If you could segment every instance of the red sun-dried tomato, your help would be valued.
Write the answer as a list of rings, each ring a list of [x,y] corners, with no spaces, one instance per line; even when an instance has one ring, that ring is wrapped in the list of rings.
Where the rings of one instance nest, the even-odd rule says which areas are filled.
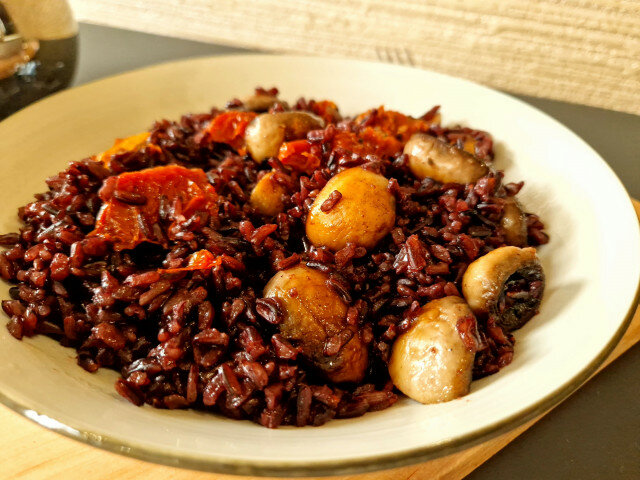
[[[97,217],[95,228],[89,235],[101,236],[111,241],[116,251],[133,248],[143,242],[157,243],[167,246],[166,231],[158,232],[161,202],[164,209],[172,208],[172,225],[176,223],[176,217],[187,219],[201,210],[211,215],[217,214],[217,195],[213,187],[208,181],[205,172],[200,169],[190,169],[175,165],[169,165],[133,172],[128,172],[106,179],[99,194],[104,203]]]
[[[111,161],[111,159],[114,155],[137,151],[149,144],[150,132],[141,132],[141,133],[124,138],[119,138],[115,140],[113,145],[108,149],[94,157],[95,160],[102,163],[108,167]],[[159,150],[159,147],[152,145],[151,146]]]
[[[310,101],[310,110],[315,114],[321,117],[327,124],[332,123],[338,122],[341,118],[337,105],[333,102],[326,100],[321,101]]]
[[[435,123],[433,118],[428,121],[411,117],[395,111],[387,110],[382,106],[375,109],[370,110],[358,116],[355,121],[355,123],[364,127],[376,128],[383,132],[396,138],[404,143],[416,132],[426,132]]]
[[[187,265],[185,267],[166,269],[159,269],[159,273],[172,273],[197,270],[207,270],[212,268],[217,265],[221,265],[222,261],[222,257],[214,255],[214,254],[207,250],[200,250],[195,252],[188,257]]]
[[[211,122],[200,134],[200,142],[205,142],[209,141],[227,144],[240,153],[243,153],[245,145],[244,134],[249,123],[258,115],[254,112],[242,111],[227,111],[215,117]]]
[[[386,110],[382,106],[363,113],[356,118],[355,122],[359,127],[356,136],[367,146],[367,150],[373,149],[375,154],[382,156],[394,155],[401,152],[403,146],[415,132],[427,132],[433,124],[438,122],[440,117],[427,120],[414,118],[394,111]]]
[[[290,167],[299,172],[310,174],[320,166],[322,153],[319,145],[313,144],[306,140],[296,140],[283,143],[280,148],[278,154],[278,158],[282,164]]]

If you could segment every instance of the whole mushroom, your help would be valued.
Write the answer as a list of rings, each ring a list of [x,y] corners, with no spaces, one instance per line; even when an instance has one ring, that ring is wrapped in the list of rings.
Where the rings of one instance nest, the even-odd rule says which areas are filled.
[[[471,183],[488,174],[491,169],[482,161],[466,151],[444,142],[433,136],[423,133],[415,133],[405,145],[404,152],[408,157],[410,170],[418,179],[430,178],[441,183],[455,183],[464,184]]]
[[[330,380],[334,382],[358,382],[363,379],[368,363],[368,351],[361,339],[355,326],[351,326],[346,323],[347,305],[328,283],[329,277],[324,273],[302,264],[275,274],[265,286],[264,297],[277,299],[283,311],[284,320],[279,326],[280,332],[285,338],[297,341],[302,349],[302,354],[308,360]],[[341,344],[338,353],[326,355],[326,345],[330,342],[340,341]]]
[[[450,296],[428,302],[409,330],[398,337],[393,345],[389,368],[390,376],[395,386],[410,398],[426,404],[446,402],[467,394],[470,386],[477,343],[476,320],[470,308],[462,298],[455,296]]]
[[[512,331],[521,327],[537,313],[541,302],[545,284],[545,278],[543,270],[534,248],[520,248],[513,246],[505,246],[496,249],[477,259],[469,265],[462,279],[462,290],[465,298],[476,315],[492,315],[497,324],[507,331]]]
[[[253,119],[246,129],[244,138],[248,152],[255,161],[261,162],[268,158],[277,156],[279,149],[283,142],[304,138],[308,131],[323,128],[325,123],[321,118],[311,113],[296,111],[288,112],[264,113]]]
[[[343,171],[331,178],[316,197],[310,209],[306,224],[306,234],[313,245],[327,247],[336,252],[350,243],[369,249],[374,246],[392,230],[396,220],[395,197],[387,190],[388,180],[383,176],[357,166]]]

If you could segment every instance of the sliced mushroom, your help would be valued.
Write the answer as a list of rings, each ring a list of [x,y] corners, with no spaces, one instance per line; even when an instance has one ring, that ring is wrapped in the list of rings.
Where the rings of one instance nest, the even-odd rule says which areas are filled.
[[[254,187],[251,193],[249,201],[252,207],[259,213],[263,215],[274,216],[283,211],[284,207],[283,196],[286,192],[285,188],[274,180],[274,172],[272,171],[263,176]]]
[[[358,167],[354,167],[343,171],[329,180],[315,199],[311,207],[306,223],[306,234],[314,246],[324,246],[336,251],[351,243],[367,248],[372,247],[391,231],[395,223],[395,198],[387,189],[388,181],[384,176]]]
[[[467,322],[472,322],[472,331],[477,335],[474,315],[464,300],[456,295],[428,302],[423,308],[422,312],[408,331],[398,337],[393,346],[389,367],[390,376],[395,386],[410,398],[426,404],[446,402],[467,394],[470,386],[477,342],[463,340],[459,326]]]
[[[479,258],[470,264],[463,277],[462,284],[463,295],[476,315],[489,315],[493,316],[497,324],[507,331],[512,331],[521,327],[537,313],[543,294],[545,279],[542,267],[538,259],[534,248],[520,248],[513,246],[505,246],[494,250]]]
[[[465,184],[474,182],[489,173],[489,168],[484,162],[467,152],[425,133],[415,133],[404,146],[404,152],[409,158],[409,167],[414,175],[420,179],[431,178],[442,183],[454,183]]]
[[[527,246],[527,224],[526,217],[518,201],[513,197],[506,197],[502,217],[500,223],[503,229],[506,242],[510,245],[521,247]]]
[[[260,162],[270,157],[276,156],[281,145],[285,141],[300,139],[305,137],[308,131],[324,127],[324,121],[318,116],[305,112],[280,112],[276,113],[267,113],[257,116],[247,127],[245,134],[245,139],[247,150],[253,159]]]
[[[298,341],[302,348],[302,354],[333,382],[358,382],[363,379],[368,363],[368,352],[355,327],[346,324],[347,306],[339,295],[327,284],[328,276],[320,271],[301,265],[276,273],[264,288],[264,296],[278,299],[283,311],[285,320],[279,325],[281,334],[289,339]],[[325,355],[326,342],[342,339],[342,344],[338,352],[332,355]]]

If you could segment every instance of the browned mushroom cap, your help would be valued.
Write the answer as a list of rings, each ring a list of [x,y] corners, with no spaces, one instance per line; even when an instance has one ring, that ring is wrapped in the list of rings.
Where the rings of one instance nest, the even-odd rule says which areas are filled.
[[[506,242],[510,245],[521,247],[525,247],[528,243],[527,241],[528,237],[526,216],[523,211],[518,201],[513,197],[506,197],[502,217],[500,223],[503,229]]]
[[[286,141],[304,138],[309,130],[324,128],[324,121],[319,117],[313,114],[305,112],[279,112],[277,113],[267,113],[259,115],[251,121],[245,132],[245,140],[248,151],[252,158],[258,162],[277,155],[281,144]]]
[[[521,327],[538,312],[543,293],[545,279],[542,267],[538,259],[534,248],[520,248],[512,246],[506,246],[494,250],[472,262],[467,269],[463,277],[462,284],[463,295],[476,315],[489,315],[493,316],[497,324],[507,331],[512,331]]]
[[[336,251],[351,243],[367,248],[371,248],[392,230],[395,223],[395,197],[387,190],[388,180],[383,176],[357,166],[343,171],[329,180],[315,199],[310,209],[306,224],[306,234],[314,246],[324,246]]]
[[[358,382],[363,379],[368,363],[368,352],[355,327],[347,325],[346,320],[347,306],[339,295],[327,284],[328,276],[321,272],[302,265],[276,273],[264,288],[264,296],[278,299],[283,308],[284,320],[279,326],[281,332],[286,338],[298,341],[302,348],[303,355],[325,374],[328,379],[335,382]],[[330,355],[325,355],[326,342],[338,340],[342,345],[337,353]]]
[[[265,112],[269,110],[273,105],[279,101],[277,96],[264,93],[256,93],[242,100],[242,107],[246,110],[257,112]]]
[[[262,177],[255,185],[250,195],[249,202],[256,211],[261,214],[270,216],[274,216],[283,211],[284,207],[283,196],[286,192],[285,188],[275,181],[273,170]]]
[[[475,317],[464,300],[459,297],[451,296],[429,302],[423,307],[422,312],[408,331],[398,337],[393,346],[389,367],[390,376],[395,386],[409,397],[424,404],[446,402],[467,394],[470,386],[477,343],[464,341],[459,330],[459,325],[464,322],[473,322],[472,329],[476,334]]]
[[[415,133],[405,145],[404,152],[409,158],[409,167],[414,175],[419,179],[430,178],[442,183],[454,183],[465,184],[474,182],[489,173],[489,167],[482,161],[467,152],[425,133]]]

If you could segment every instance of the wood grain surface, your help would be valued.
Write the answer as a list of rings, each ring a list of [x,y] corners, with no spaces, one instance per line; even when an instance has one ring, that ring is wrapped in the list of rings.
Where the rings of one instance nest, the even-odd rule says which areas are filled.
[[[196,472],[152,464],[106,452],[61,436],[36,425],[1,405],[0,410],[0,478],[37,480],[50,478],[70,480],[90,478],[94,480],[130,480],[151,477],[155,480],[259,480],[255,477],[242,477]],[[429,479],[438,480],[459,480],[470,473],[536,422],[539,417],[510,432],[467,450],[422,464],[374,473],[341,477],[330,477],[336,480],[413,480]],[[615,349],[598,371],[601,370],[640,340],[640,308],[635,315],[626,333]],[[640,220],[640,203],[634,201],[634,206]]]
[[[170,36],[270,51],[379,60],[414,65],[468,79],[507,91],[640,114],[640,2],[631,0],[540,0],[524,2],[519,0],[300,0],[283,2],[279,0],[188,0],[69,0],[79,21],[93,23]]]

